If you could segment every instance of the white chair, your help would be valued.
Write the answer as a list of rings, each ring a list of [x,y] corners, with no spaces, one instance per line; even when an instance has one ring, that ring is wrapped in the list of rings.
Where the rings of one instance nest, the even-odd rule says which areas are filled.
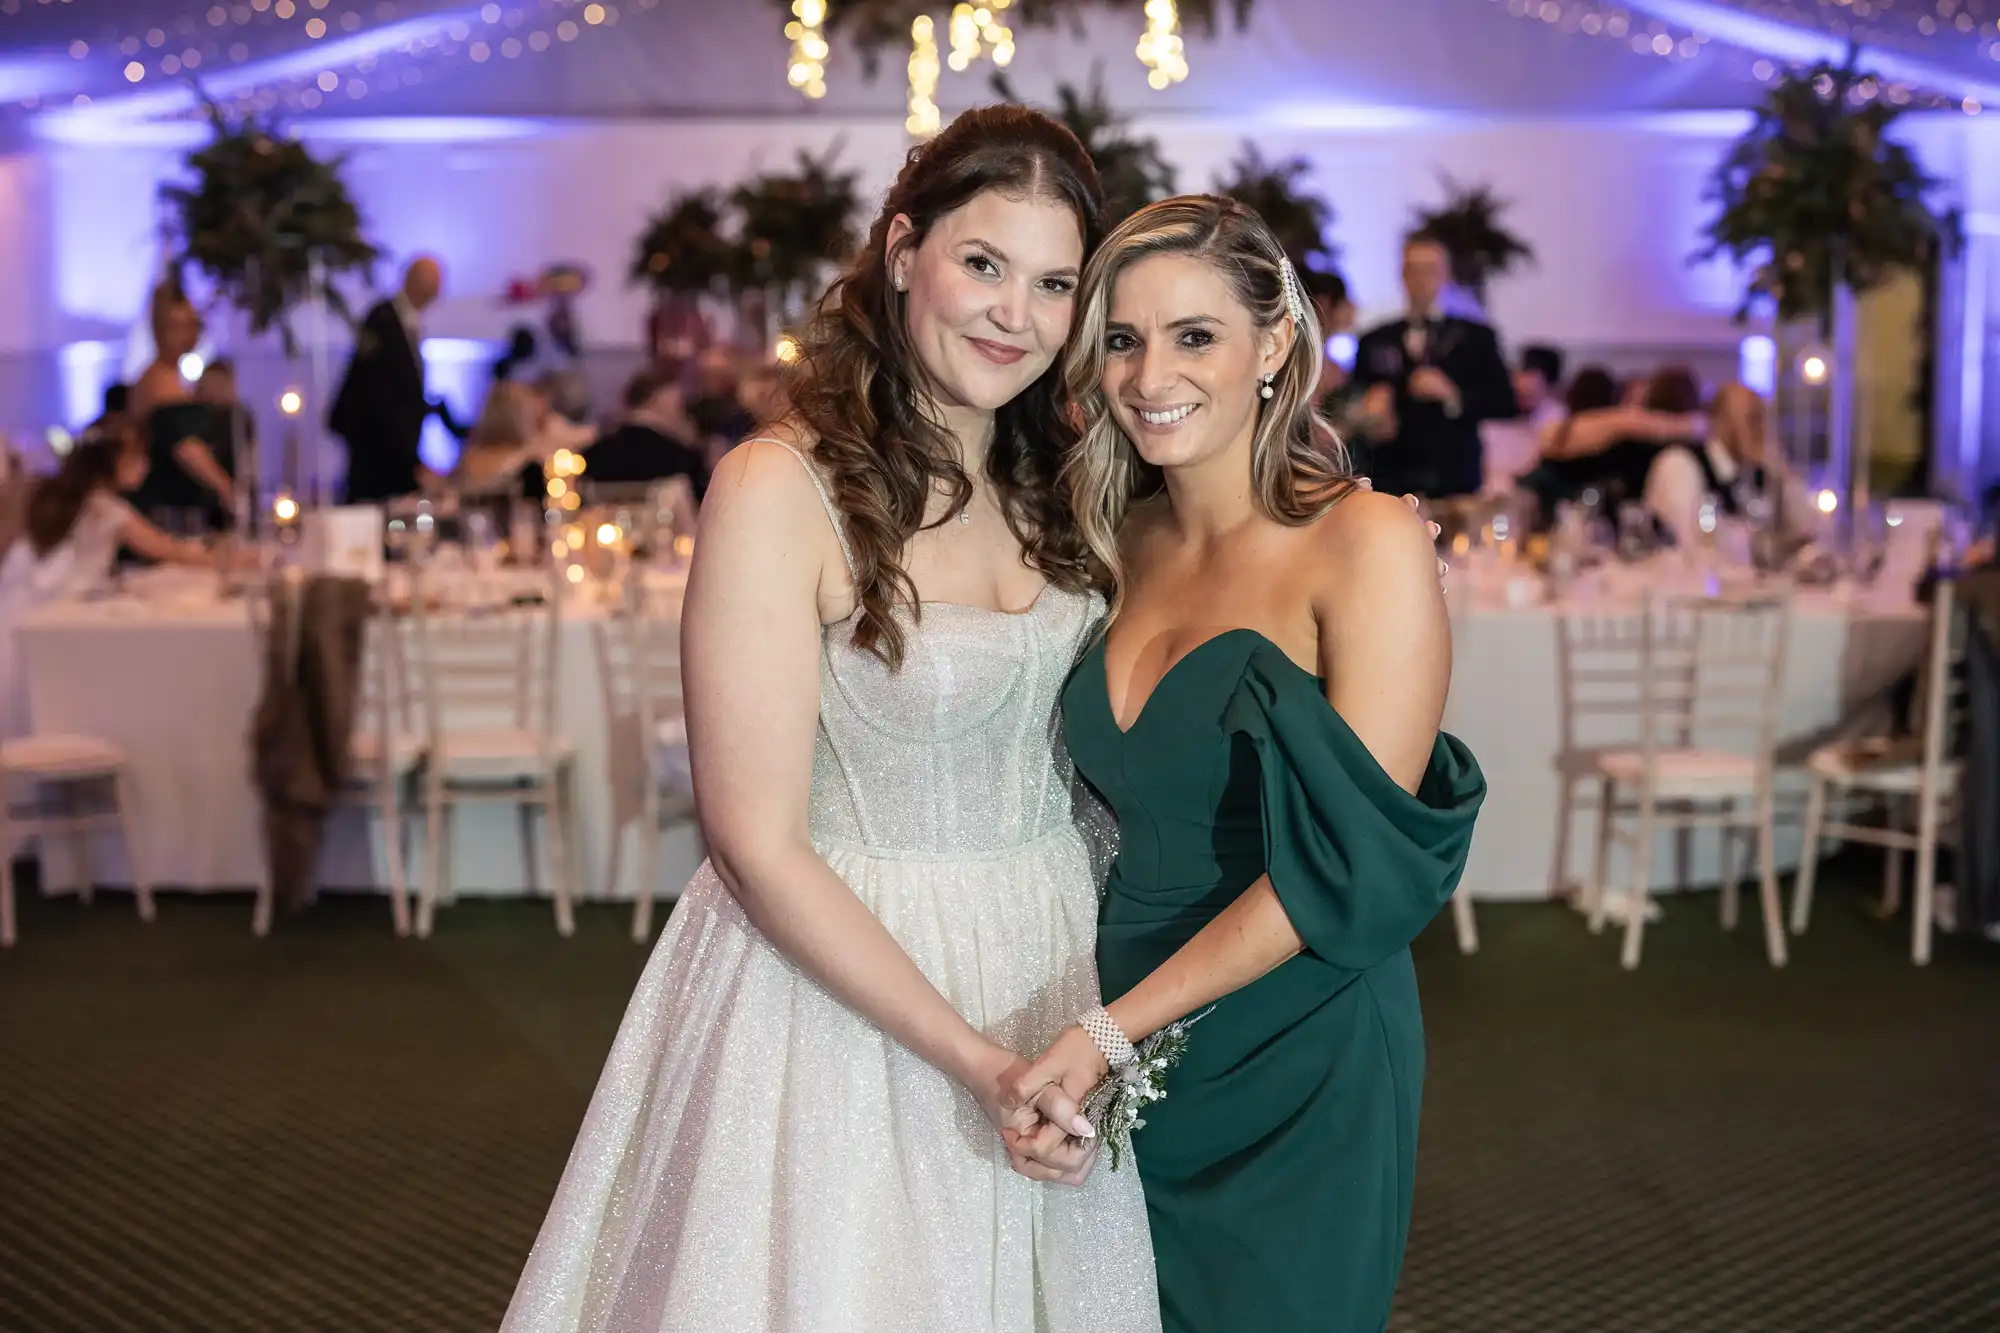
[[[649,940],[660,867],[663,827],[692,818],[694,804],[681,685],[678,599],[647,590],[639,572],[628,574],[626,595],[606,642],[607,691],[614,734],[608,751],[615,810],[636,810],[640,855],[632,928],[635,943]]]
[[[536,888],[538,864],[533,832],[534,812],[545,813],[557,930],[566,937],[574,932],[573,903],[577,882],[573,858],[575,743],[556,729],[561,592],[550,584],[540,604],[446,609],[430,605],[422,579],[412,581],[409,648],[425,728],[427,759],[421,775],[426,815],[427,867],[419,897],[416,934],[429,936],[437,902],[450,897],[452,812],[466,802],[508,803],[519,808],[522,856],[529,889]]]
[[[12,946],[16,937],[12,856],[21,839],[33,837],[43,841],[44,892],[50,867],[45,839],[62,833],[69,836],[78,896],[85,903],[92,901],[95,884],[89,849],[90,834],[102,830],[117,830],[124,840],[132,872],[137,909],[142,922],[155,920],[155,904],[131,817],[132,806],[127,757],[116,745],[98,738],[71,734],[30,735],[0,744],[0,946]],[[18,781],[34,787],[35,806],[25,811],[12,808],[12,794]],[[106,808],[89,810],[92,788],[109,797]],[[56,809],[47,808],[52,797]]]
[[[408,813],[415,777],[426,756],[426,741],[414,718],[400,630],[379,589],[366,629],[350,751],[350,775],[344,803],[374,806],[382,829],[394,927],[397,936],[407,936],[411,930],[407,891],[407,847]],[[248,598],[253,628],[260,645],[267,642],[273,621],[271,597],[297,597],[305,586],[302,571],[288,569],[267,585],[254,585]],[[274,887],[268,873],[257,887],[252,926],[257,937],[268,935],[273,911]]]
[[[1779,698],[1789,623],[1789,602],[1777,596],[1737,598],[1656,598],[1633,618],[1579,613],[1565,619],[1565,635],[1571,639],[1573,688],[1597,691],[1590,707],[1615,707],[1601,691],[1625,686],[1639,729],[1638,745],[1601,748],[1591,762],[1599,787],[1599,824],[1591,876],[1584,895],[1592,933],[1602,933],[1607,913],[1605,885],[1611,844],[1623,842],[1630,850],[1631,870],[1621,962],[1627,970],[1638,967],[1648,915],[1654,840],[1659,833],[1712,827],[1722,830],[1721,923],[1726,930],[1737,926],[1742,860],[1733,854],[1732,835],[1754,837],[1767,953],[1773,967],[1787,962],[1775,861],[1773,773]],[[1629,833],[1618,828],[1620,814],[1634,817]]]
[[[1906,738],[1874,737],[1834,741],[1815,750],[1806,762],[1809,789],[1801,860],[1793,897],[1791,930],[1803,935],[1809,923],[1821,839],[1829,837],[1883,848],[1886,852],[1884,910],[1891,916],[1901,904],[1903,853],[1915,853],[1916,892],[1912,910],[1912,962],[1924,966],[1931,957],[1938,843],[1957,806],[1959,764],[1952,752],[1964,706],[1963,684],[1954,668],[1965,652],[1963,618],[1957,615],[1954,583],[1943,579],[1935,585],[1929,644],[1923,671],[1918,735]],[[1831,796],[1871,797],[1892,818],[1879,828],[1826,817]],[[1913,805],[1913,828],[1898,826],[1892,817]]]

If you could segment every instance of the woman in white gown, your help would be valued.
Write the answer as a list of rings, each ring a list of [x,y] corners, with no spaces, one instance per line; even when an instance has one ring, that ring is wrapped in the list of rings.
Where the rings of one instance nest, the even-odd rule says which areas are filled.
[[[1097,885],[1075,824],[1054,715],[1058,691],[1101,614],[1088,560],[1057,483],[1069,426],[1054,363],[1069,330],[1073,294],[1096,229],[1097,175],[1069,132],[1023,107],[971,111],[909,157],[859,257],[822,303],[805,336],[787,424],[729,453],[709,490],[683,619],[683,663],[694,776],[711,858],[687,888],[642,977],[503,1329],[525,1333],[1156,1333],[1159,1319],[1143,1200],[1135,1173],[1083,1170],[1067,1184],[1038,1184],[1013,1173],[998,1133],[1004,1078],[1099,1000],[1093,961]]]

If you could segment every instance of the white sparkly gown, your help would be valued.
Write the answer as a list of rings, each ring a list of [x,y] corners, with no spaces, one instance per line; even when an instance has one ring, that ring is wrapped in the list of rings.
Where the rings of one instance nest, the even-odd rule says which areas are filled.
[[[827,994],[764,939],[706,863],[693,878],[656,947],[625,1017],[549,1214],[503,1324],[503,1333],[1157,1333],[1160,1323],[1144,1203],[1136,1171],[1100,1165],[1082,1189],[1031,1182],[1012,1172],[996,1133],[970,1093]],[[1019,616],[933,603],[908,628],[908,655],[897,673],[850,643],[847,623],[824,631],[811,819],[816,846],[957,1010],[998,1043],[1032,1056],[1099,999],[1093,958],[1097,892],[1085,844],[1073,824],[1068,767],[1058,744],[1057,695],[1102,607],[1096,599],[1052,589]]]

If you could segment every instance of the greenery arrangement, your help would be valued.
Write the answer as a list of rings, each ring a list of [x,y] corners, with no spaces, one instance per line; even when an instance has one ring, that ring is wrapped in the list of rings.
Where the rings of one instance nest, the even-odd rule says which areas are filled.
[[[934,15],[948,7],[935,0],[837,0],[825,6],[824,33],[846,35],[862,58],[865,75],[872,78],[878,73],[883,52],[908,49],[912,22],[918,15]],[[1119,11],[1137,16],[1142,6],[1121,0],[1012,0],[1011,4],[996,7],[1008,25],[1016,28],[1052,26],[1061,21],[1077,30],[1085,13],[1093,9]],[[1214,32],[1225,9],[1238,29],[1246,23],[1255,0],[1179,0],[1177,10],[1183,31]],[[770,0],[789,17],[795,15],[794,0]]]
[[[817,294],[825,265],[846,260],[857,243],[856,224],[861,208],[857,172],[837,172],[832,165],[839,151],[838,144],[820,158],[800,150],[795,172],[761,174],[731,190],[729,201],[736,214],[737,236],[730,277],[738,290],[762,289],[775,295],[781,308],[791,308]]]
[[[674,196],[662,210],[652,216],[639,236],[629,275],[630,282],[647,284],[662,294],[692,295],[712,292],[725,285],[733,270],[734,244],[724,232],[725,217],[723,203],[718,190],[706,188]]]
[[[1338,250],[1325,239],[1338,214],[1326,200],[1303,189],[1302,180],[1314,170],[1308,160],[1299,156],[1276,162],[1266,161],[1254,144],[1246,140],[1226,175],[1216,178],[1214,192],[1237,200],[1258,213],[1268,225],[1301,275],[1337,273]]]
[[[1852,51],[1844,65],[1824,63],[1786,77],[1771,92],[1711,180],[1707,197],[1720,206],[1706,233],[1709,244],[1693,258],[1698,262],[1726,255],[1752,271],[1738,319],[1745,319],[1760,300],[1774,301],[1780,320],[1814,319],[1830,329],[1835,285],[1843,281],[1857,293],[1871,290],[1899,271],[1924,271],[1949,232],[1926,201],[1935,184],[1907,148],[1888,139],[1886,131],[1906,110],[1886,97],[1876,77],[1857,69],[1858,53]]]
[[[1416,209],[1413,227],[1436,238],[1451,255],[1454,279],[1483,304],[1491,281],[1534,259],[1533,247],[1503,227],[1499,218],[1509,205],[1497,196],[1490,184],[1463,186],[1448,174],[1440,172],[1440,182],[1446,194],[1445,204],[1433,210]]]
[[[861,205],[857,173],[834,170],[837,147],[819,158],[801,151],[795,171],[761,174],[726,192],[711,187],[676,195],[650,220],[638,238],[628,277],[670,298],[709,294],[731,298],[761,291],[787,307],[815,293],[828,264],[843,261],[853,250]]]
[[[1057,87],[1058,105],[1052,112],[1078,139],[1096,164],[1104,192],[1104,225],[1108,231],[1145,205],[1175,193],[1175,171],[1162,154],[1156,139],[1132,135],[1128,120],[1111,106],[1099,69],[1094,70],[1090,88],[1083,92],[1064,82]],[[991,83],[997,95],[1008,102],[1023,103],[1006,76],[995,73]]]
[[[297,351],[288,315],[316,295],[344,320],[353,316],[334,279],[349,273],[370,274],[379,252],[362,234],[362,218],[339,173],[346,158],[318,159],[299,143],[251,116],[234,122],[213,102],[206,103],[215,138],[187,158],[195,178],[192,184],[162,186],[161,195],[168,206],[165,228],[177,271],[191,264],[211,281],[219,296],[246,314],[253,335],[277,327],[288,356]]]

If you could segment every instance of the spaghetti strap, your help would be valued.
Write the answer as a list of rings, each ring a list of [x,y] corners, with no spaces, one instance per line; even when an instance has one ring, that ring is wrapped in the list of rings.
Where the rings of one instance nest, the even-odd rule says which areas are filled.
[[[836,534],[850,580],[857,578],[856,566],[843,520],[817,467],[806,452],[791,443],[771,437],[755,437],[745,443],[765,442],[774,444],[793,454],[805,469],[821,501],[829,521]]]

